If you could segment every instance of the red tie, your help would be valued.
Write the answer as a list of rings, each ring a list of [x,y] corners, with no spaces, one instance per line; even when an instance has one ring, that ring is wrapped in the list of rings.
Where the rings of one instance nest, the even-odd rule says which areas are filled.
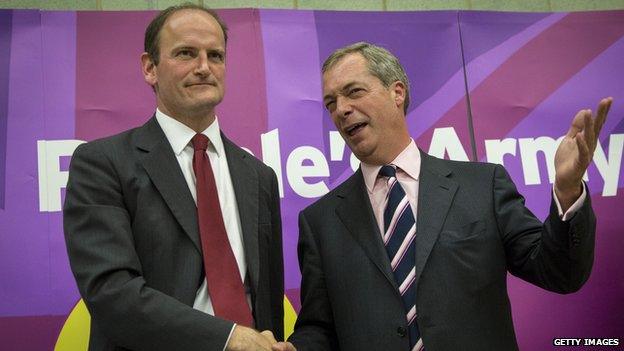
[[[245,326],[253,327],[253,319],[248,305],[242,280],[225,228],[222,215],[215,181],[211,165],[206,151],[209,141],[208,137],[202,134],[197,134],[191,139],[194,148],[193,167],[196,176],[197,202],[199,229],[208,289],[216,317],[217,316]]]

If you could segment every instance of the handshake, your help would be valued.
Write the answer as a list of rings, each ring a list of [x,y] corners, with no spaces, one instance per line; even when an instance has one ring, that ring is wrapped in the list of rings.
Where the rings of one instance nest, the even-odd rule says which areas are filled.
[[[226,351],[254,351],[258,350],[275,351],[296,351],[295,347],[289,342],[277,342],[272,332],[268,330],[259,332],[251,328],[245,327],[240,325],[236,325],[233,331],[229,341],[226,347]]]

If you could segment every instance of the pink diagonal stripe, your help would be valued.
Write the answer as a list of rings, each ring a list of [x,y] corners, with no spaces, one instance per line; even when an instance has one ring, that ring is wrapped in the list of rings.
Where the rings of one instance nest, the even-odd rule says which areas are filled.
[[[403,258],[408,249],[415,237],[416,231],[416,226],[417,225],[413,224],[403,241],[392,261],[392,270],[394,271]]]
[[[409,206],[409,202],[406,195],[405,195],[401,201],[399,202],[386,232],[384,235],[384,244],[386,245],[393,234],[398,221],[401,217],[404,212]]]
[[[415,345],[414,346],[412,350],[413,351],[419,351],[424,350],[424,344],[423,346],[422,338],[419,338],[419,339]]]
[[[413,305],[407,314],[407,317],[408,325],[412,325],[411,324],[417,316],[416,309],[415,305]]]
[[[400,286],[399,289],[401,296],[409,289],[414,282],[415,280],[415,268],[414,266],[406,278]]]

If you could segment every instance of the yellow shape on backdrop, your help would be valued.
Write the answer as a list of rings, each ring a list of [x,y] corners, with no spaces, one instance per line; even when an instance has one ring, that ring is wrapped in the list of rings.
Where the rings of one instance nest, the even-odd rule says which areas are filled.
[[[297,315],[292,305],[286,296],[284,296],[284,338],[287,339],[293,332],[296,319]]]
[[[54,351],[86,351],[88,348],[90,324],[90,315],[82,299],[81,299],[72,310],[67,318],[59,335],[55,346]],[[291,335],[294,329],[294,325],[297,317],[296,313],[292,305],[286,296],[284,296],[284,328],[285,338]]]
[[[72,310],[64,324],[56,343],[54,350],[57,351],[83,351],[88,349],[90,325],[90,315],[82,299],[81,299]]]

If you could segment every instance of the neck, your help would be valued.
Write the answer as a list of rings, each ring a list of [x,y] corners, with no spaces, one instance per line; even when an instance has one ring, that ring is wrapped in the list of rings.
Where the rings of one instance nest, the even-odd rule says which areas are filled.
[[[215,118],[215,114],[211,114],[207,116],[171,116],[175,119],[184,124],[196,132],[199,133],[203,132],[207,128],[214,122]]]
[[[404,151],[411,142],[411,138],[408,133],[397,138],[395,142],[383,152],[378,154],[378,157],[373,159],[364,161],[366,163],[372,165],[384,165],[389,164],[397,158],[400,153]]]
[[[213,123],[215,119],[214,108],[209,111],[195,112],[189,111],[182,113],[175,113],[169,110],[165,107],[159,104],[158,108],[162,112],[170,117],[175,119],[193,130],[198,133],[201,133]]]

